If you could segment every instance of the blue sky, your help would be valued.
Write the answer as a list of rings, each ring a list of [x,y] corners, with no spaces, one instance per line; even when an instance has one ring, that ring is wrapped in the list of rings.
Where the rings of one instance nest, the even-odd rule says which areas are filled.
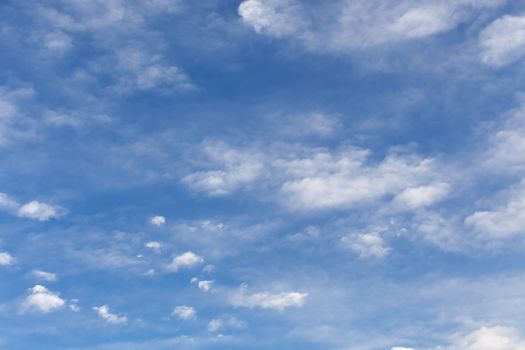
[[[525,350],[523,249],[525,242],[525,5],[518,1],[496,0],[339,0],[327,2],[290,0],[96,0],[4,1],[0,4],[0,278],[0,349],[107,350],[227,349],[384,350]]]

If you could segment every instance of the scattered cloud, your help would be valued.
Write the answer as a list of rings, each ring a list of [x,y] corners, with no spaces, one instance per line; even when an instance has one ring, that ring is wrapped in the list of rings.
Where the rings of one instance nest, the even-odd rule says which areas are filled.
[[[510,190],[506,203],[492,210],[477,211],[469,216],[465,220],[465,224],[474,228],[474,229],[492,239],[505,238],[522,234],[524,233],[523,228],[525,224],[525,183],[522,183]]]
[[[211,290],[213,285],[214,281],[210,280],[199,280],[199,279],[194,277],[191,281],[192,284],[196,284],[201,291],[207,292]]]
[[[213,196],[220,196],[228,194],[236,190],[242,186],[247,185],[256,180],[260,174],[263,167],[261,161],[256,153],[249,151],[243,151],[232,148],[225,144],[219,142],[217,143],[209,143],[204,146],[203,150],[209,160],[213,163],[218,164],[222,168],[215,170],[194,172],[184,177],[181,181],[192,188],[206,193]]]
[[[31,274],[38,279],[43,280],[49,282],[53,282],[57,280],[58,278],[56,274],[40,270],[33,270],[32,269]]]
[[[292,0],[271,1],[253,0],[244,0],[238,8],[239,16],[258,33],[277,38],[288,38],[300,43],[308,50],[328,52],[345,52],[359,48],[372,47],[389,43],[420,39],[449,31],[477,14],[501,5],[506,1],[500,0],[472,1],[468,0],[450,1],[426,1],[404,0],[393,3],[386,0],[367,1],[363,0],[353,1],[348,0],[332,2],[329,7]]]
[[[157,215],[157,216],[152,217],[150,221],[151,223],[152,224],[156,226],[163,226],[166,222],[166,220],[164,216],[161,216]]]
[[[450,193],[450,185],[446,183],[437,183],[430,185],[406,188],[394,197],[393,204],[399,208],[406,208],[414,210],[424,208],[432,205],[444,199]]]
[[[208,331],[213,332],[217,332],[229,329],[240,329],[245,328],[245,323],[241,321],[234,317],[228,316],[224,316],[226,317],[216,318],[218,319],[213,319],[209,322],[207,327]]]
[[[57,310],[62,308],[65,304],[65,300],[62,299],[58,294],[48,290],[48,289],[41,285],[36,285],[29,289],[29,296],[27,296],[22,305],[22,311],[31,311],[43,313],[49,313]]]
[[[200,264],[204,263],[203,257],[197,255],[190,251],[184,253],[173,258],[172,262],[168,265],[168,269],[175,272],[182,268],[190,268]]]
[[[59,217],[61,214],[61,208],[37,201],[32,201],[23,205],[18,209],[17,214],[19,217],[33,219],[39,221],[47,221],[51,219]]]
[[[488,65],[499,67],[505,66],[515,62],[522,58],[525,54],[525,16],[518,16],[506,15],[499,18],[486,27],[480,34],[481,58],[482,62]]]
[[[195,319],[196,317],[196,312],[194,308],[189,306],[176,306],[172,312],[172,316],[173,314],[181,319],[186,320]]]
[[[522,339],[516,329],[509,327],[494,326],[492,327],[482,327],[467,334],[457,338],[452,346],[446,348],[452,350],[458,349],[465,350],[525,350],[525,340]]]
[[[150,241],[145,244],[145,248],[146,247],[153,250],[157,251],[161,249],[162,245],[160,242],[154,241]]]
[[[387,255],[392,248],[387,247],[385,241],[379,234],[375,233],[366,233],[364,234],[348,235],[341,238],[341,242],[347,247],[355,253],[362,257],[374,257],[381,258]]]
[[[126,316],[119,316],[115,314],[111,313],[109,307],[106,305],[105,305],[97,307],[93,307],[93,310],[97,312],[100,318],[111,324],[123,324],[128,322],[128,320]]]
[[[252,294],[248,294],[246,286],[241,286],[241,289],[232,296],[231,303],[236,307],[256,308],[271,309],[282,311],[291,307],[302,307],[306,301],[308,294],[299,292],[287,292],[275,293],[261,292]]]
[[[14,264],[15,260],[9,253],[5,252],[0,252],[0,266],[6,266]]]

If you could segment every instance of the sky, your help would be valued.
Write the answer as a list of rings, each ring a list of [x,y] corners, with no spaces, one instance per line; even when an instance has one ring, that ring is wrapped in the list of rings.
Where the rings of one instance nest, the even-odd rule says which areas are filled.
[[[199,0],[4,0],[0,2],[0,332],[0,349],[16,350],[525,350],[525,263],[525,2],[505,0]]]

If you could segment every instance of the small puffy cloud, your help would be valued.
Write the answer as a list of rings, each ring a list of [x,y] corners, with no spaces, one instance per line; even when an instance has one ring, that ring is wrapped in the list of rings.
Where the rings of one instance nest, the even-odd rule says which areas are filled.
[[[362,257],[375,257],[380,258],[386,256],[392,248],[387,247],[384,240],[379,234],[375,233],[364,233],[366,234],[348,235],[341,238],[341,242],[351,250],[355,253]]]
[[[5,266],[14,264],[15,260],[9,253],[5,252],[0,252],[0,266]]]
[[[525,16],[516,16],[506,15],[496,20],[484,29],[480,35],[481,57],[482,62],[486,64],[498,67],[504,66],[512,63],[522,58],[525,54]]]
[[[395,196],[393,202],[394,205],[399,208],[414,209],[421,209],[432,205],[444,199],[450,191],[450,186],[446,183],[437,183],[429,185],[414,187],[410,187],[404,190]]]
[[[196,312],[194,308],[189,306],[183,306],[176,306],[172,312],[172,315],[176,316],[181,319],[186,320],[188,320],[196,318]]]
[[[60,214],[60,208],[41,202],[35,200],[30,202],[23,205],[18,209],[17,214],[20,217],[32,219],[40,221],[47,221],[50,219],[58,217]]]
[[[160,250],[162,246],[160,242],[154,241],[150,241],[145,244],[145,248],[146,247],[153,250]]]
[[[275,293],[262,292],[250,294],[246,291],[246,287],[242,286],[239,292],[234,294],[231,299],[231,303],[236,307],[256,308],[271,309],[282,311],[291,307],[302,307],[307,299],[308,295],[307,293],[295,292],[287,292]]]
[[[40,270],[33,270],[31,273],[32,275],[38,279],[40,279],[49,282],[53,282],[57,280],[58,278],[56,274]]]
[[[504,238],[517,235],[524,234],[525,216],[525,183],[521,183],[518,187],[514,188],[505,204],[492,210],[480,211],[475,212],[465,219],[465,224],[472,227],[476,230],[493,239]]]
[[[166,222],[166,220],[164,216],[157,216],[159,215],[152,217],[150,221],[151,223],[152,224],[156,226],[163,226]]]
[[[204,263],[203,257],[197,255],[190,251],[184,253],[173,258],[172,262],[168,265],[168,269],[172,271],[177,271],[182,268],[188,268]]]
[[[416,349],[404,347],[394,347],[390,349],[393,350],[414,350]]]
[[[26,298],[23,303],[22,307],[24,311],[32,311],[44,313],[48,313],[57,310],[61,308],[65,305],[65,301],[56,293],[50,291],[42,285],[36,285],[29,289],[30,294]]]
[[[525,340],[520,337],[516,329],[508,327],[495,326],[493,327],[483,327],[463,336],[458,337],[452,346],[451,346],[446,349],[455,350],[457,349],[466,350],[525,350]]]
[[[111,324],[122,324],[127,323],[128,320],[126,316],[119,316],[110,312],[109,307],[106,305],[105,305],[97,307],[93,307],[93,310],[97,312],[99,316],[107,322]]]

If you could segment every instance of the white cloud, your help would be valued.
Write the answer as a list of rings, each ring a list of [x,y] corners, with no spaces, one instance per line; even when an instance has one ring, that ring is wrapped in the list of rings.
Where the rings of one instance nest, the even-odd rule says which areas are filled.
[[[282,169],[288,177],[281,187],[282,199],[289,207],[302,210],[315,209],[343,208],[366,204],[383,198],[388,195],[398,194],[408,188],[422,185],[430,178],[437,175],[433,159],[422,159],[412,156],[403,157],[397,156],[389,156],[378,164],[366,164],[369,152],[365,150],[355,150],[336,154],[325,152],[316,153],[307,158],[284,161],[279,162]]]
[[[486,235],[487,237],[496,239],[525,234],[524,226],[525,224],[525,182],[512,189],[506,203],[493,210],[482,211],[478,211],[469,216],[465,220],[465,224],[471,226],[478,231]]]
[[[506,172],[521,172],[525,170],[525,99],[522,95],[518,95],[520,101],[520,105],[506,114],[505,119],[502,126],[498,128],[489,135],[489,147],[487,151],[484,155],[486,164],[491,171]]]
[[[36,285],[30,289],[30,294],[24,301],[22,307],[24,311],[34,311],[44,313],[48,313],[57,310],[61,308],[65,305],[65,301],[60,298],[58,294],[50,291],[42,285]]]
[[[506,0],[473,1],[469,0],[439,1],[428,0],[424,1],[410,0],[391,1],[385,0],[347,0],[332,2],[329,6],[325,4],[305,3],[293,0],[268,1],[256,0],[246,0],[239,5],[239,14],[244,22],[252,26],[257,33],[279,38],[292,38],[311,50],[322,51],[342,51],[400,41],[422,38],[448,31],[485,9],[501,5]]]
[[[36,201],[32,201],[23,205],[18,209],[17,214],[20,217],[32,219],[40,221],[47,221],[50,219],[58,217],[60,214],[60,208],[42,202]]]
[[[188,320],[196,318],[196,312],[194,308],[189,306],[176,306],[172,312],[172,315],[174,315],[184,320]]]
[[[195,172],[186,176],[182,179],[183,183],[197,190],[205,192],[213,196],[219,196],[228,194],[239,188],[256,180],[262,171],[263,165],[257,154],[253,152],[236,150],[222,143],[210,143],[204,146],[204,151],[210,160],[220,166],[221,169],[215,170]]]
[[[126,316],[119,316],[110,312],[109,307],[106,305],[105,305],[97,307],[93,307],[93,310],[97,312],[99,316],[107,322],[113,324],[123,324],[128,322],[128,320]]]
[[[145,243],[145,245],[146,247],[153,250],[157,250],[157,251],[161,249],[162,245],[160,242],[152,241]]]
[[[16,211],[16,210],[19,206],[19,204],[5,193],[0,193],[0,209],[11,212]]]
[[[412,348],[400,347],[394,347],[390,349],[393,350],[416,350]]]
[[[0,266],[5,266],[14,264],[15,260],[9,253],[5,252],[0,252]]]
[[[458,349],[465,350],[525,350],[525,342],[519,335],[516,329],[508,327],[495,326],[493,327],[482,327],[466,335],[460,337],[447,349],[454,350]]]
[[[172,262],[168,265],[168,269],[172,271],[177,271],[181,268],[188,268],[204,263],[203,257],[197,255],[190,251],[184,253],[173,258]]]
[[[293,0],[246,0],[239,5],[238,11],[244,22],[252,26],[256,32],[268,34],[277,37],[283,37],[301,33],[305,24],[300,14],[301,9],[298,2]]]
[[[166,222],[166,220],[164,216],[160,216],[159,215],[152,217],[150,221],[151,223],[152,224],[156,226],[161,226],[165,224]]]
[[[209,280],[199,280],[199,279],[194,277],[191,281],[192,284],[197,284],[198,288],[206,292],[210,291],[214,282],[215,281]]]
[[[291,307],[302,307],[306,301],[308,294],[299,292],[291,292],[271,293],[263,292],[251,294],[248,294],[245,286],[241,286],[240,290],[232,296],[231,300],[232,304],[236,307],[272,309],[282,311]]]
[[[376,257],[380,258],[386,256],[392,248],[387,247],[383,238],[379,234],[375,233],[364,233],[366,234],[348,235],[341,238],[341,242],[355,253],[362,257]]]
[[[430,185],[407,188],[395,196],[393,203],[397,208],[418,209],[428,207],[444,199],[450,191],[450,186],[446,183],[436,183]]]
[[[510,64],[522,58],[525,54],[525,17],[507,15],[498,19],[493,22],[483,30],[480,36],[481,56],[482,63],[498,67]]]
[[[40,270],[33,270],[31,273],[33,276],[39,279],[49,282],[53,282],[57,280],[58,278],[56,274]]]

